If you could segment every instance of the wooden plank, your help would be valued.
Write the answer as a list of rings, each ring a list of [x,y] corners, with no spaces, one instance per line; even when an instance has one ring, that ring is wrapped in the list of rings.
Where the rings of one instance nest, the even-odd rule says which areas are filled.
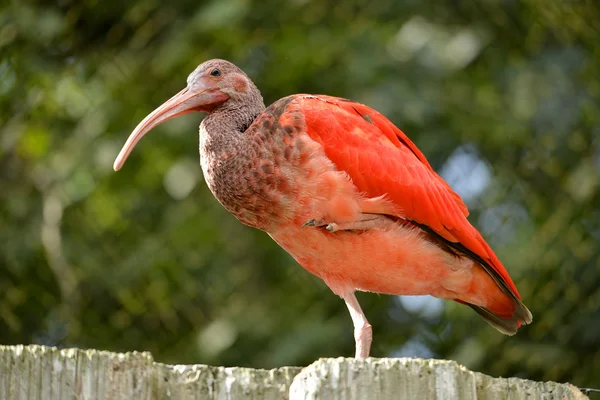
[[[452,361],[412,359],[321,359],[302,370],[296,366],[269,370],[215,367],[203,365],[170,365],[154,362],[150,353],[116,353],[94,350],[62,349],[33,346],[0,346],[0,400],[76,400],[175,399],[182,400],[203,399],[218,400],[343,399],[347,400],[370,399],[472,399],[485,400],[508,399],[583,399],[588,398],[572,385],[549,382],[542,383],[513,378],[494,378],[470,371]]]

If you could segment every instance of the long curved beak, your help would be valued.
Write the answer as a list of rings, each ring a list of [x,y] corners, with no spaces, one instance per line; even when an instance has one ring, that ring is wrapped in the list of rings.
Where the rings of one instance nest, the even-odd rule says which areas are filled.
[[[210,105],[225,101],[228,96],[217,90],[212,90],[208,88],[199,92],[189,90],[185,88],[157,108],[140,122],[130,135],[117,157],[113,165],[115,171],[121,169],[127,158],[144,135],[158,125],[170,119],[195,111],[210,111]]]

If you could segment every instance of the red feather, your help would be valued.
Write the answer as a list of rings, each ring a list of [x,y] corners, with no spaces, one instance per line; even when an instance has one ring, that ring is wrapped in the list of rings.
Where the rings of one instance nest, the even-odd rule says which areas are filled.
[[[467,221],[468,210],[461,198],[433,169],[423,154],[407,136],[383,115],[364,105],[336,97],[324,96],[300,95],[294,101],[304,113],[307,126],[307,134],[314,140],[322,145],[326,154],[340,170],[346,172],[360,191],[370,197],[386,196],[400,211],[396,216],[425,225],[450,242],[459,243],[487,263],[500,276],[516,297],[520,298],[518,291],[505,268],[477,230]]]

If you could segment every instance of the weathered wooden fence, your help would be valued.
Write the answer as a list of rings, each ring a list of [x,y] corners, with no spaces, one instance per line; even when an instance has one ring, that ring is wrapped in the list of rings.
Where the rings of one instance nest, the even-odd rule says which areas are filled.
[[[345,399],[349,400],[368,399],[476,399],[480,400],[513,399],[587,399],[575,386],[550,382],[543,383],[513,378],[494,378],[470,371],[454,362],[437,360],[409,359],[372,359],[360,360],[343,358],[319,360],[304,369],[297,367],[286,367],[270,370],[214,367],[203,365],[168,365],[155,362],[149,353],[129,353],[123,354],[92,350],[67,349],[63,350],[40,346],[0,346],[0,400],[25,399],[43,400],[68,399],[183,399],[266,399]]]

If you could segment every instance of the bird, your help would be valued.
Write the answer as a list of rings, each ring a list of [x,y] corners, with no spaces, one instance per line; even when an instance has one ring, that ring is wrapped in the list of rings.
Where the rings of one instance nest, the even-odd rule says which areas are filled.
[[[206,112],[199,128],[200,165],[209,189],[220,204],[242,223],[265,232],[306,270],[322,279],[331,290],[345,301],[353,323],[356,359],[369,357],[372,341],[372,328],[355,296],[357,291],[394,295],[428,295],[468,305],[501,333],[513,336],[522,325],[532,323],[532,314],[523,303],[516,287],[504,266],[476,228],[468,220],[469,211],[461,198],[436,172],[416,145],[386,117],[370,107],[347,99],[325,95],[295,94],[283,98],[266,107],[259,89],[242,69],[227,60],[213,59],[202,63],[188,76],[186,87],[144,118],[132,132],[114,162],[114,170],[119,171],[141,137],[161,123],[191,112]]]

